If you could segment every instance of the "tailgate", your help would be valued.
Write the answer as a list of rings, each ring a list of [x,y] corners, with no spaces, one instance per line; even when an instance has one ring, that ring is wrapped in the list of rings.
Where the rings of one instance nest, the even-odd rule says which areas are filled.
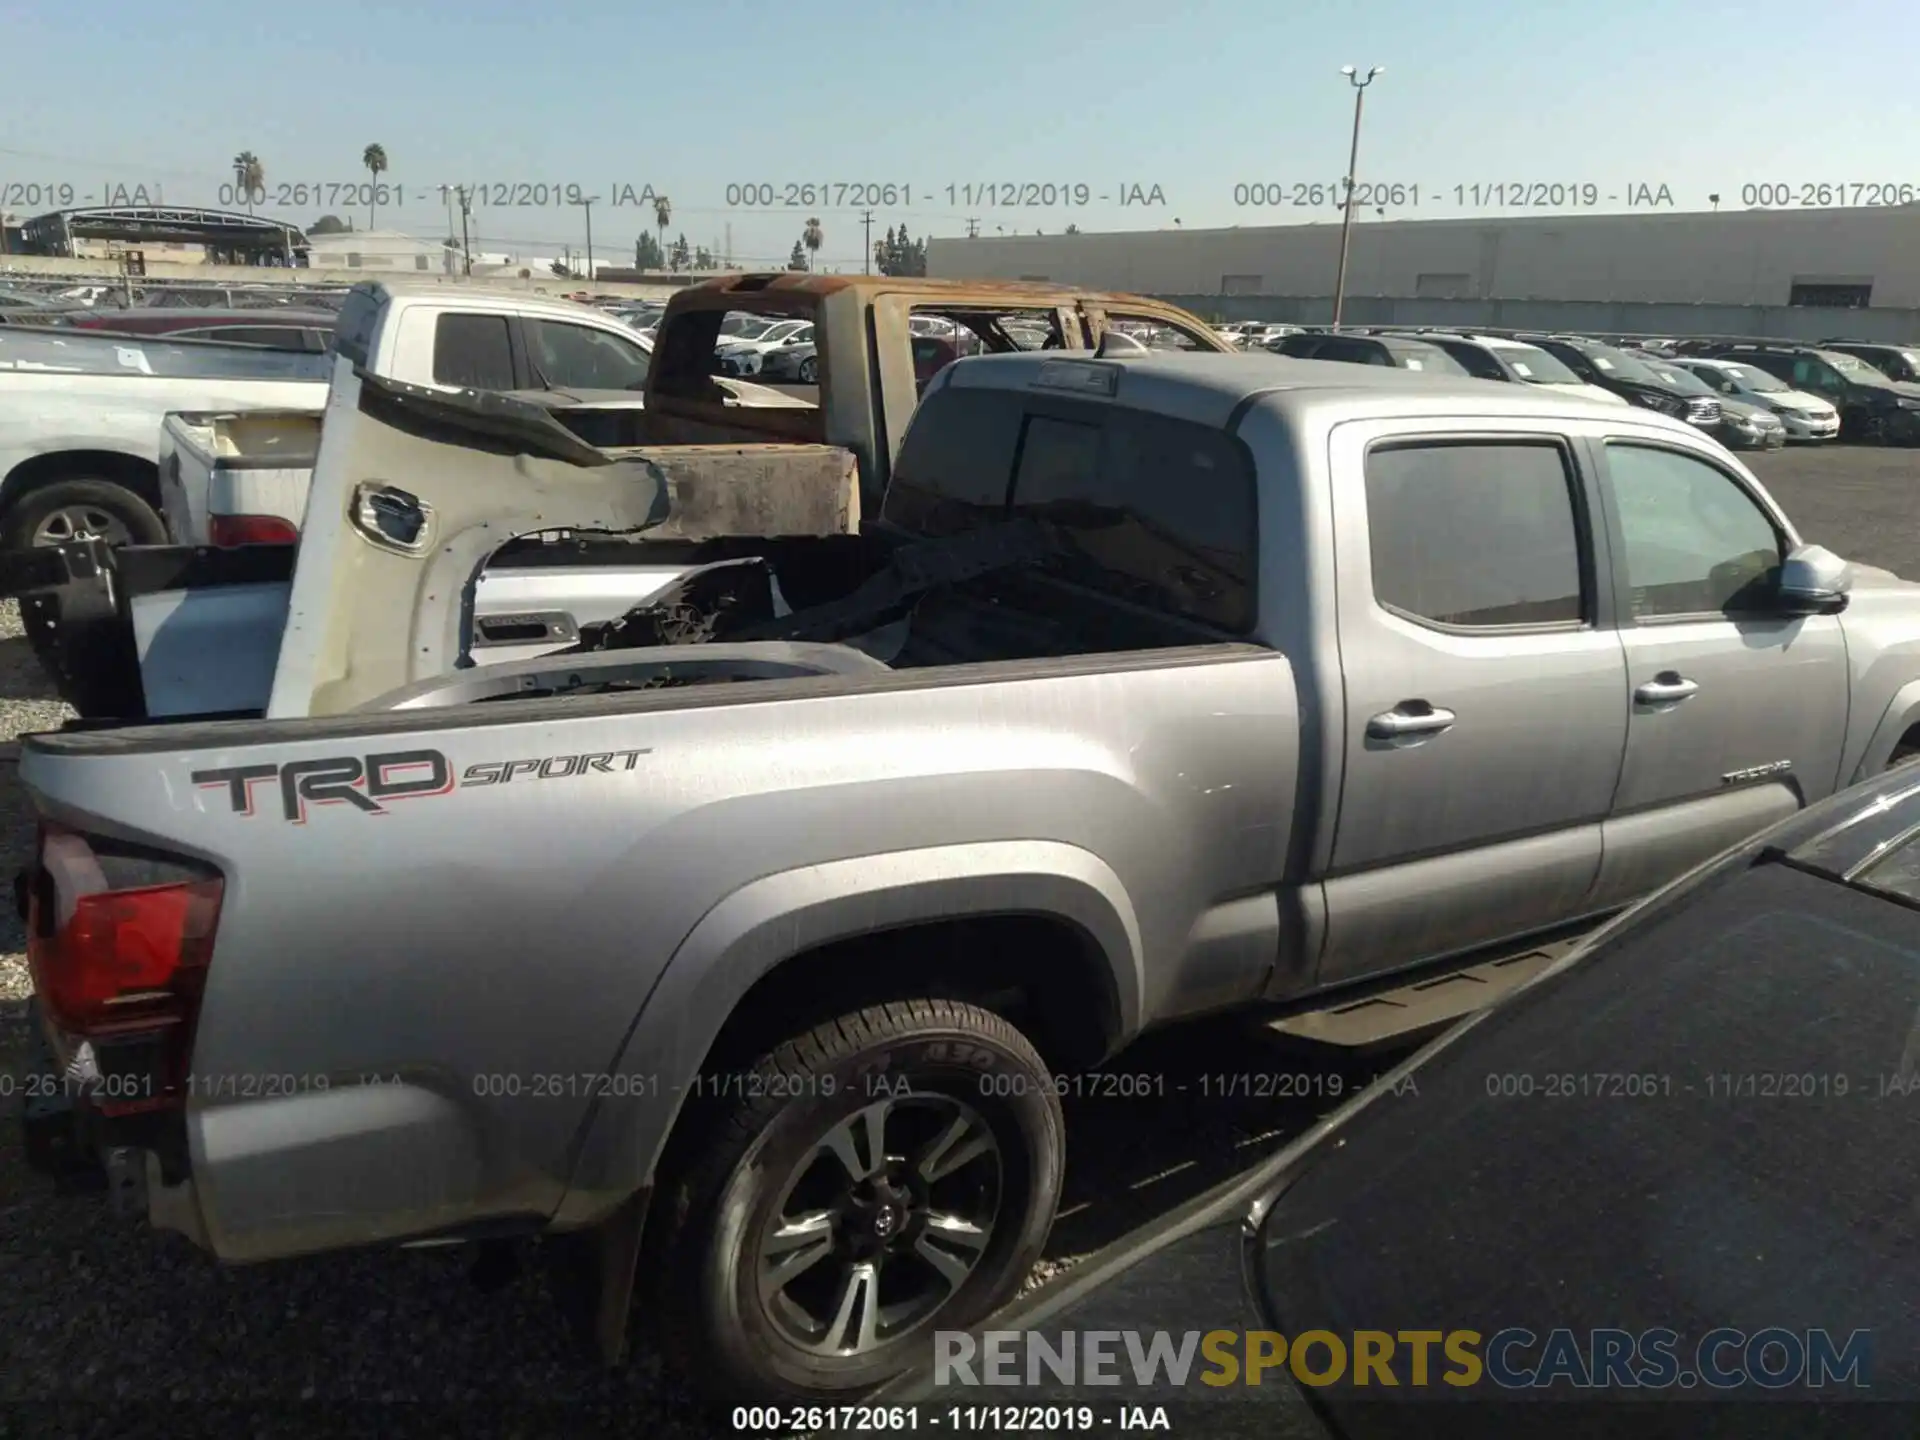
[[[182,544],[213,544],[213,517],[279,521],[296,533],[303,518],[311,474],[321,437],[321,410],[291,409],[233,413],[177,412],[168,415],[163,426],[160,463],[163,504],[170,534]]]

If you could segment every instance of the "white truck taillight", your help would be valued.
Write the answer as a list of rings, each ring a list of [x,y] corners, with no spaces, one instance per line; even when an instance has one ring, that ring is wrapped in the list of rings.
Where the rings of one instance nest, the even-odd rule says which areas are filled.
[[[176,1106],[185,1100],[191,1042],[224,887],[220,874],[199,863],[44,825],[27,895],[28,958],[36,992],[50,1021],[61,1033],[90,1047],[98,1074],[89,1101],[105,1115]]]
[[[294,525],[282,517],[254,515],[215,515],[209,518],[209,539],[213,546],[223,548],[257,544],[290,545],[297,543],[298,533]]]

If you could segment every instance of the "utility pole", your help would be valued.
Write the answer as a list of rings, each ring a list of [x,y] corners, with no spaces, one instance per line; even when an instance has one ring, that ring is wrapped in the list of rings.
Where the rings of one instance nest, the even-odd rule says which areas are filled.
[[[1370,67],[1364,78],[1358,75],[1356,66],[1343,66],[1341,71],[1355,90],[1355,105],[1349,164],[1346,180],[1345,204],[1333,309],[1333,330],[1340,330],[1356,191],[1357,155],[1365,90],[1385,68],[1378,66]]]
[[[864,262],[863,267],[863,273],[871,274],[871,265],[873,249],[871,242],[871,229],[873,221],[873,214],[870,208],[863,211],[864,240],[863,255]]]
[[[968,217],[966,223],[968,228],[967,233],[967,238],[976,238],[978,235],[978,220],[974,217]]]
[[[593,248],[591,224],[591,207],[601,197],[595,196],[586,198],[576,203],[581,205],[585,213],[586,255],[585,260],[588,280],[593,279]]]
[[[725,252],[722,268],[729,271],[733,270],[731,223],[727,222],[725,226]]]
[[[458,187],[458,196],[460,204],[462,244],[464,262],[463,267],[465,276],[470,277],[472,272],[471,244],[469,235],[470,197],[465,185]]]

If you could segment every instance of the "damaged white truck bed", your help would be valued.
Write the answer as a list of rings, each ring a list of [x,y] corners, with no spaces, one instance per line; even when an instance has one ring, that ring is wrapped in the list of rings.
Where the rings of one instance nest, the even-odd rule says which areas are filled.
[[[580,639],[578,628],[551,625],[541,611],[499,614],[503,587],[536,603],[544,589],[579,611],[582,584],[605,580],[604,613],[615,617],[685,572],[705,547],[732,539],[855,534],[860,518],[857,460],[838,446],[790,444],[596,448],[527,398],[419,387],[355,371],[343,362],[330,398],[316,472],[319,495],[300,546],[112,548],[100,541],[0,557],[6,591],[18,594],[36,653],[81,715],[125,719],[334,713],[404,684],[472,669],[480,646],[516,646],[521,658],[565,649]],[[517,450],[513,469],[424,503],[409,488],[470,453],[442,442],[465,426]],[[409,477],[406,484],[347,479],[367,475]],[[490,613],[476,615],[475,595],[486,588]],[[495,652],[503,678],[522,674]],[[568,406],[571,425],[592,407]],[[450,608],[432,603],[442,594],[459,597]]]

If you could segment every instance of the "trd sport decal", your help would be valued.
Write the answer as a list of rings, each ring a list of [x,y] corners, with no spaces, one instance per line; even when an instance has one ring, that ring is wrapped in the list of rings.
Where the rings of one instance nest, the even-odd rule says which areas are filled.
[[[519,777],[547,780],[587,774],[615,774],[634,769],[640,756],[651,753],[650,748],[482,762],[468,766],[455,784],[451,764],[441,752],[426,749],[372,755],[303,760],[280,765],[268,763],[192,772],[197,787],[225,791],[233,814],[255,815],[256,786],[266,784],[276,790],[285,821],[306,824],[309,806],[346,805],[368,814],[383,815],[393,801],[444,796],[457,789],[506,784]]]

